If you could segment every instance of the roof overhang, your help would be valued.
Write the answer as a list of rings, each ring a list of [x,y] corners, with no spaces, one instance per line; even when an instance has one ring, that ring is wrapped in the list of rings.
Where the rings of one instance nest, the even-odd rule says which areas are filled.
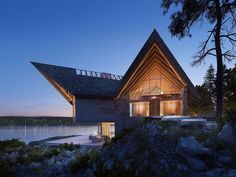
[[[42,75],[47,79],[60,94],[72,105],[73,105],[73,96],[70,92],[66,90],[55,81],[49,77],[48,77],[46,73],[44,73],[41,69],[37,67],[37,63],[33,62],[31,62]]]

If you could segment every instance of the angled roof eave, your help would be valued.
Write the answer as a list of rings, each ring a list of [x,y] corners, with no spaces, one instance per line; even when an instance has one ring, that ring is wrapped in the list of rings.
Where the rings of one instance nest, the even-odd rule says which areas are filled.
[[[155,44],[159,47],[161,51],[168,60],[173,67],[177,70],[177,72],[181,77],[187,84],[190,92],[192,93],[194,97],[198,97],[199,94],[197,92],[194,87],[194,86],[191,81],[181,67],[174,56],[173,55],[160,36],[156,30],[155,28],[138,54],[129,68],[122,79],[121,82],[116,91],[116,98],[119,98],[123,89],[125,85],[129,80],[132,75],[135,71],[136,69],[145,57],[151,47]]]
[[[94,76],[85,74],[85,75],[76,72],[77,70],[78,69],[68,67],[64,67],[55,65],[41,63],[31,62],[42,75],[61,93],[63,97],[65,97],[69,102],[73,99],[74,95],[75,97],[98,98],[113,98],[114,100],[115,95],[115,91],[117,87],[119,84],[120,80],[104,78],[99,76]]]
[[[56,90],[58,90],[59,93],[71,104],[73,104],[73,98],[72,98],[73,96],[55,81],[48,76],[42,69],[39,69],[41,68],[37,66],[41,64],[42,63],[31,62],[32,65],[35,66],[35,67],[48,81]]]

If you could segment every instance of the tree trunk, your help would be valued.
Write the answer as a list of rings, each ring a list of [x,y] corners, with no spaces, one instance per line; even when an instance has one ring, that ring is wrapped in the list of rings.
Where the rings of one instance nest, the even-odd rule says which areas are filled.
[[[220,37],[222,21],[222,17],[221,13],[220,4],[219,0],[215,0],[216,6],[217,19],[215,35],[214,36],[215,40],[215,44],[217,61],[217,68],[216,87],[216,92],[217,96],[216,107],[216,116],[219,128],[220,127],[221,127],[223,122],[222,119],[222,113],[223,103],[222,105],[223,97],[223,93],[222,89],[223,81],[223,63],[222,58],[221,41],[221,37]]]

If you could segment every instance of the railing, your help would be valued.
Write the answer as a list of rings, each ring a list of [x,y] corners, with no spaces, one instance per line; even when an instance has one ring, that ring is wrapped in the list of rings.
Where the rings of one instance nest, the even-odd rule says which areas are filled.
[[[95,77],[107,79],[117,80],[121,80],[123,76],[113,74],[109,73],[101,72],[92,71],[79,69],[76,69],[76,74],[79,75],[86,76]]]

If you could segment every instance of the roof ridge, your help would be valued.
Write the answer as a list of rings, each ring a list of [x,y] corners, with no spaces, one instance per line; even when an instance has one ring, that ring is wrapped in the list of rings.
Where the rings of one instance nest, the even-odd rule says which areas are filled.
[[[59,68],[68,69],[74,70],[76,75],[91,77],[95,77],[99,78],[106,79],[121,80],[123,77],[124,76],[120,75],[108,72],[104,72],[94,71],[83,69],[68,67],[61,66],[49,64],[42,63],[36,62],[31,62],[31,64],[32,64],[38,69],[40,68],[38,67],[45,66],[55,67]]]
[[[69,67],[63,66],[52,64],[43,63],[31,61],[30,63],[34,65],[36,67],[38,65],[42,65],[49,66],[58,67],[70,69],[75,69],[76,71],[76,68]]]
[[[158,33],[155,27],[151,34],[148,38],[139,52],[130,66],[124,76],[121,82],[116,91],[116,94],[118,98],[126,82],[128,82],[129,79],[134,71],[145,57],[145,56],[150,48],[151,48],[153,44],[156,44],[157,46],[166,57],[171,64],[173,66],[178,70],[178,74],[180,74],[182,79],[186,80],[185,81],[188,85],[190,89],[193,93],[194,95],[198,95],[198,94],[195,89],[194,86],[191,81],[186,74],[182,68],[179,64],[177,60],[171,52],[161,37]]]

